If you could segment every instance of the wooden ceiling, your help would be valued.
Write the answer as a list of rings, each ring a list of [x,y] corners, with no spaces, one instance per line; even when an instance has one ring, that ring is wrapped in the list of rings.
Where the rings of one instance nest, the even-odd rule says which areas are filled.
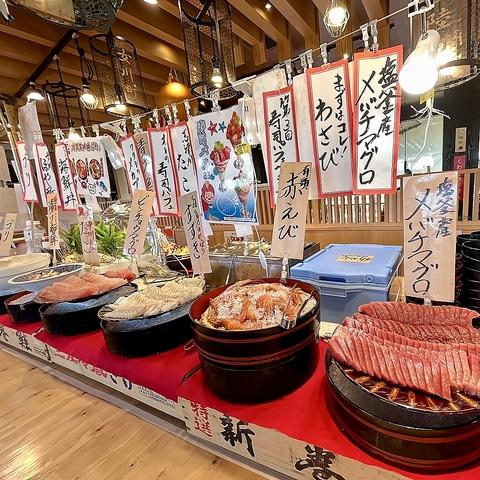
[[[269,10],[265,8],[265,0],[228,0],[231,5],[237,79],[265,69],[306,49],[317,47],[321,42],[330,40],[322,24],[322,16],[329,4],[329,0],[269,0],[273,7]],[[149,105],[153,108],[156,104],[155,95],[166,80],[171,67],[186,75],[183,34],[180,20],[177,0],[158,0],[157,5],[151,5],[142,0],[125,0],[112,31],[116,34],[124,36],[135,44],[139,56]],[[67,30],[13,6],[9,8],[15,20],[8,25],[0,19],[0,93],[13,96],[48,55]],[[356,28],[370,19],[382,17],[387,10],[388,0],[347,0],[351,14],[350,24],[347,28]],[[80,64],[75,46],[72,40],[60,55],[60,66],[66,83],[81,86]],[[37,87],[47,80],[54,81],[58,79],[56,66],[53,61],[37,81]],[[51,127],[45,102],[38,102],[40,120],[43,130]],[[96,31],[80,31],[79,36],[80,44],[91,58],[88,40]],[[98,110],[90,113],[91,121],[95,123],[113,119]],[[388,42],[388,28],[384,27],[387,37],[383,36],[383,43]],[[93,82],[92,89],[98,94],[97,83]],[[17,100],[21,106],[26,101],[24,97]],[[274,41],[266,41],[266,36]],[[267,49],[267,45],[275,46]]]

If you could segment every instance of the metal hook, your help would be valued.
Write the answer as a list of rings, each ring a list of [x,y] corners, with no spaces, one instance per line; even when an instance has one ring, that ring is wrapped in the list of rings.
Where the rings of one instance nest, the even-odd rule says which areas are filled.
[[[372,48],[373,52],[377,52],[379,48],[378,39],[378,34],[377,21],[376,19],[369,22],[370,30],[373,41],[372,44]]]
[[[320,51],[323,61],[323,63],[324,65],[328,63],[328,58],[327,43],[324,43],[320,45]]]
[[[362,33],[362,39],[364,43],[364,51],[366,52],[370,51],[369,42],[369,35],[368,30],[369,24],[367,23],[360,26],[360,29]]]

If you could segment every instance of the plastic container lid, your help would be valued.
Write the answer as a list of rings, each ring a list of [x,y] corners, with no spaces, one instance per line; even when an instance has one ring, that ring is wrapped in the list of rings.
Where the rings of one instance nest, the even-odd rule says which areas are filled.
[[[384,286],[388,286],[396,272],[402,257],[402,247],[394,246],[359,244],[331,244],[317,253],[291,268],[291,277],[314,282],[326,282],[334,284],[366,284]]]

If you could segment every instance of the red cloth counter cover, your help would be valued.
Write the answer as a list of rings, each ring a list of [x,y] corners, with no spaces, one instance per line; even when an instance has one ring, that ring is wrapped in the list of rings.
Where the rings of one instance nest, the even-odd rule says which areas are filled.
[[[195,373],[182,383],[183,376],[198,364],[198,355],[194,352],[185,352],[182,346],[161,354],[144,358],[128,359],[111,353],[107,350],[101,331],[71,337],[52,335],[43,331],[36,335],[37,339],[63,352],[116,375],[124,377],[139,385],[146,387],[170,399],[176,400],[178,396],[182,397],[234,417],[263,427],[277,430],[290,437],[312,444],[319,445],[338,454],[355,459],[365,464],[377,466],[383,469],[395,472],[416,480],[480,480],[480,464],[454,473],[427,475],[417,474],[398,469],[382,462],[364,452],[351,442],[338,428],[332,418],[327,406],[325,371],[323,359],[326,351],[326,342],[319,342],[320,355],[317,370],[310,380],[299,389],[280,399],[258,405],[237,405],[223,401],[214,395],[204,383],[201,371]],[[0,324],[31,334],[38,330],[42,326],[41,322],[24,325],[12,324],[7,315],[0,317]]]

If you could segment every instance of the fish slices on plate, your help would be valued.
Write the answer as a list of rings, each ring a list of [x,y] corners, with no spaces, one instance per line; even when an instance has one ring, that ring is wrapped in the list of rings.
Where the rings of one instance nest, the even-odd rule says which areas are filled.
[[[71,276],[60,282],[56,282],[42,289],[37,295],[36,300],[42,303],[52,303],[65,302],[85,299],[96,295],[100,295],[109,292],[126,284],[128,282],[121,278],[108,278],[101,275],[90,273],[86,273],[81,276]]]
[[[132,319],[151,316],[165,313],[172,310],[193,300],[202,294],[205,286],[205,280],[197,276],[197,278],[176,280],[167,283],[161,287],[151,286],[147,286],[142,292],[137,292],[127,297],[123,297],[114,303],[107,306],[107,310],[102,313],[104,317],[110,319]]]

